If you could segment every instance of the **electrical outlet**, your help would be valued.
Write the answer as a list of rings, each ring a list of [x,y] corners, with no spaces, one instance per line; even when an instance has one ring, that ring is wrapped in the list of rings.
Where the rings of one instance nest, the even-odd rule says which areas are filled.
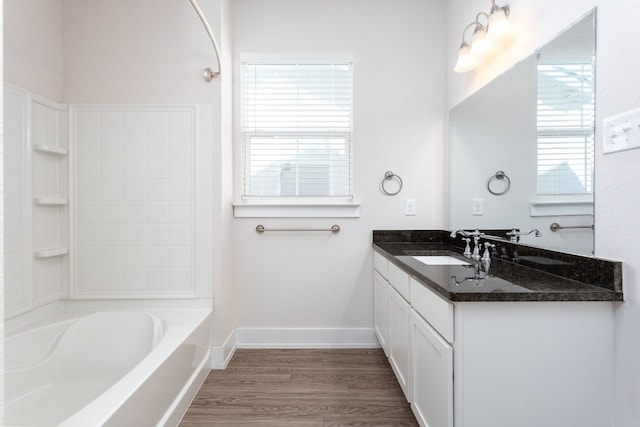
[[[416,214],[416,199],[405,199],[405,216],[415,216]]]
[[[483,199],[473,199],[472,206],[472,215],[475,216],[482,216],[483,214],[484,207],[484,203]]]
[[[637,148],[640,148],[640,109],[636,109],[614,116],[603,119],[603,153],[609,153]]]

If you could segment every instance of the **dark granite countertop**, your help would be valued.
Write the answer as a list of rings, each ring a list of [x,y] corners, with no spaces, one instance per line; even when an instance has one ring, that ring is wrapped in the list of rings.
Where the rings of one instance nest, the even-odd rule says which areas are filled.
[[[503,259],[499,256],[493,256],[487,272],[485,263],[471,260],[462,256],[463,249],[443,231],[423,232],[378,232],[374,232],[374,249],[417,280],[451,301],[622,301],[621,263],[617,262],[545,250],[507,242],[499,242],[503,246],[509,246],[509,250],[517,249],[520,253],[516,261]],[[413,257],[425,255],[449,255],[469,263],[469,265],[427,265]],[[587,273],[593,268],[593,276]]]

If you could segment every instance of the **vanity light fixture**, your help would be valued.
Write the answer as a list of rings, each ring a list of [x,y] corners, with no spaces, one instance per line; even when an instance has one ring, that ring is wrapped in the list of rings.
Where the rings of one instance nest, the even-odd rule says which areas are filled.
[[[475,21],[466,26],[462,34],[462,42],[459,49],[457,62],[454,71],[460,73],[466,72],[475,68],[500,45],[500,43],[507,39],[512,32],[512,28],[508,20],[510,10],[508,6],[499,6],[492,0],[492,5],[489,14],[480,11],[476,16]],[[470,46],[465,40],[465,35],[470,28],[474,28]],[[487,22],[486,26],[479,23],[480,17],[484,17]]]

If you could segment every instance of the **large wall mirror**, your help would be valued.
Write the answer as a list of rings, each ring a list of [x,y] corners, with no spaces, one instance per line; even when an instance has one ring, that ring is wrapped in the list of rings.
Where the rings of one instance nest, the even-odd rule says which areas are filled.
[[[535,232],[520,237],[520,242],[541,247],[592,255],[594,247],[593,231],[594,121],[595,100],[594,95],[595,38],[596,12],[595,8],[548,43],[457,105],[450,112],[449,223],[450,229],[520,229],[522,233],[534,229],[541,231],[538,238]]]

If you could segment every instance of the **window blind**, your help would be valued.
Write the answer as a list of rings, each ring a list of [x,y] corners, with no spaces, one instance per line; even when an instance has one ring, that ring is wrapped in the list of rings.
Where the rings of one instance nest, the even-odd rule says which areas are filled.
[[[594,122],[593,68],[591,62],[578,64],[538,64],[537,144],[537,194],[589,194],[593,192]]]
[[[352,95],[352,65],[348,63],[247,63],[242,63],[242,107],[241,126],[243,137],[243,198],[260,197],[321,197],[348,198],[352,196],[351,173]]]

